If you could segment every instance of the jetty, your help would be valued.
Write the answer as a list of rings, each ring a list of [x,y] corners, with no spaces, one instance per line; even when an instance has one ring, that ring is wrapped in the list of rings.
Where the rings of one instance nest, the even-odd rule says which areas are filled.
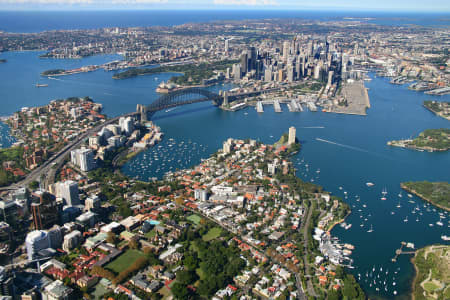
[[[409,243],[402,241],[401,244],[400,248],[395,250],[395,255],[392,259],[392,262],[396,262],[399,255],[405,254],[406,255],[414,255],[415,253],[415,251],[403,251],[404,246],[405,247],[409,248],[414,249],[414,245],[413,243]]]
[[[281,105],[280,107],[280,102],[278,100],[274,100],[273,103],[274,108],[275,112],[280,113],[282,112]]]
[[[256,109],[258,113],[263,113],[264,111],[264,110],[263,106],[262,101],[258,101],[256,105]]]

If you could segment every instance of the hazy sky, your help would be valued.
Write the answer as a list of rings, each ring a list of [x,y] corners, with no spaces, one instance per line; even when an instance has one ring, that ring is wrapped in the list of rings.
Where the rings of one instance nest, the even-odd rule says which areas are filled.
[[[305,0],[196,0],[0,0],[0,9],[63,9],[68,10],[91,9],[121,9],[125,8],[130,9],[195,9],[293,9],[300,10],[305,9],[372,10],[417,11],[423,11],[450,12],[450,0]]]

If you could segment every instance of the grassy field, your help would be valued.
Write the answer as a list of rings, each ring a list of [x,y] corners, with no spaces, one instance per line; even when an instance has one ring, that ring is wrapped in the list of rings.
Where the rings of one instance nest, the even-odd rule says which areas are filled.
[[[413,261],[417,271],[415,280],[414,281],[413,291],[415,300],[438,299],[450,299],[450,290],[449,286],[450,282],[450,273],[448,272],[450,265],[450,246],[436,245],[432,245],[421,249],[417,251]]]
[[[196,225],[198,225],[200,223],[201,219],[201,217],[197,215],[193,214],[195,215],[189,215],[191,216],[187,217],[187,221],[188,220],[192,222]]]
[[[152,231],[147,232],[144,236],[149,239],[153,238],[156,234],[156,233],[155,229],[150,230]]]
[[[424,284],[424,289],[428,292],[430,293],[435,291],[441,288],[437,285],[432,282],[427,282],[425,283]]]
[[[142,252],[138,250],[130,249],[128,250],[106,266],[106,268],[116,273],[119,273],[135,262],[139,257],[143,257],[144,256],[143,252]]]
[[[220,236],[221,232],[222,232],[221,228],[217,227],[214,227],[209,230],[207,234],[206,234],[201,238],[205,241],[210,241]]]

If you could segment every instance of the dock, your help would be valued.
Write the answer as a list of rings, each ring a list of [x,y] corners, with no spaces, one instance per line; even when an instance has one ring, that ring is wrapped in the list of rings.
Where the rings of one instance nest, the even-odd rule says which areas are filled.
[[[403,251],[403,249],[406,245],[406,247],[414,249],[414,244],[410,243],[407,243],[403,241],[401,243],[401,247],[398,249],[396,249],[394,258],[390,259],[393,261],[391,262],[396,262],[399,255],[405,254],[408,255],[414,255],[415,253],[415,251]]]
[[[258,113],[263,113],[264,111],[262,101],[258,101],[256,105],[256,109]]]
[[[315,112],[317,111],[317,109],[316,105],[312,102],[307,102],[307,106],[310,111]]]
[[[278,100],[274,100],[273,103],[274,108],[275,112],[280,113],[282,112],[281,105],[280,107],[280,102]]]
[[[300,110],[299,105],[293,98],[290,103],[287,104],[288,108],[290,112],[299,112]]]

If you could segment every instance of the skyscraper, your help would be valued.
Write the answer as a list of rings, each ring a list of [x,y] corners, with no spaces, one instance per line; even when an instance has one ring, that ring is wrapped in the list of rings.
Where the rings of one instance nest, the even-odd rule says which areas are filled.
[[[41,191],[37,191],[32,194],[34,200],[31,206],[34,227],[36,230],[48,228],[59,222],[60,206],[56,201],[55,196],[49,193]]]
[[[241,56],[240,66],[241,68],[241,73],[247,73],[248,69],[248,53],[245,51],[244,51]]]
[[[61,197],[62,198],[66,201],[67,205],[72,206],[78,205],[80,204],[78,187],[78,183],[74,181],[70,180],[65,181],[57,183],[57,196]]]
[[[289,128],[288,145],[291,145],[295,143],[296,137],[296,128],[292,126],[292,127]]]
[[[82,170],[80,171],[89,171],[95,168],[95,164],[93,151],[90,149],[78,149],[71,151],[71,163],[77,166]]]
[[[234,64],[233,67],[233,71],[232,71],[234,79],[235,80],[240,80],[241,78],[242,73],[240,64]]]
[[[30,261],[36,258],[36,254],[41,250],[46,249],[50,247],[50,243],[49,238],[47,232],[40,230],[36,230],[29,233],[27,234],[25,242],[27,251],[28,259]]]
[[[288,58],[290,53],[289,52],[290,45],[289,41],[285,41],[283,44],[283,58],[284,62],[287,62]]]

